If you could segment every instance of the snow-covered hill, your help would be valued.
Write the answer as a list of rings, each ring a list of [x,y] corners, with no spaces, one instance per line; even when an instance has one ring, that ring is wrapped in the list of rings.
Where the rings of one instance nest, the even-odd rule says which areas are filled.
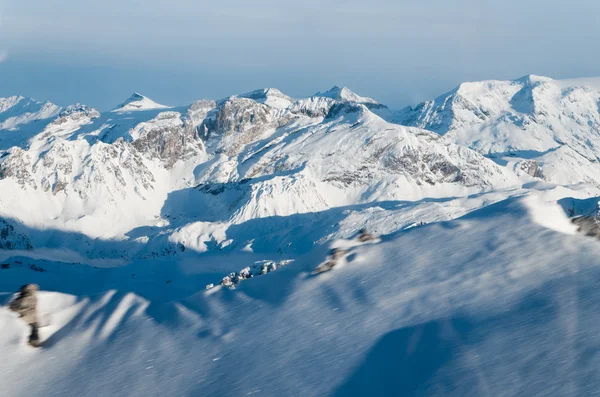
[[[0,99],[0,304],[23,283],[40,283],[43,349],[35,352],[22,344],[26,325],[0,307],[0,354],[12,359],[0,362],[0,382],[9,395],[285,395],[548,395],[559,387],[569,388],[563,395],[587,395],[599,380],[592,374],[580,379],[581,355],[595,347],[594,324],[573,330],[573,310],[593,317],[592,305],[578,305],[577,295],[593,289],[599,246],[593,239],[579,236],[567,216],[588,214],[600,195],[600,84],[593,80],[562,81],[532,76],[516,80],[467,83],[435,100],[396,113],[375,100],[338,87],[305,98],[295,99],[271,87],[216,100],[204,99],[185,106],[164,106],[138,93],[104,113],[83,104],[61,107],[19,97]],[[326,274],[314,275],[310,272],[327,261],[339,264]],[[560,361],[557,375],[540,383],[542,368],[547,370]],[[356,238],[364,228],[380,238],[361,243]]]
[[[0,345],[5,359],[0,362],[4,393],[8,395],[67,395],[128,396],[249,395],[417,396],[544,395],[588,395],[597,389],[596,362],[592,353],[597,347],[597,282],[600,245],[593,239],[575,235],[562,210],[532,198],[502,202],[455,221],[425,226],[387,236],[380,244],[354,245],[337,269],[318,277],[309,274],[325,256],[324,246],[273,273],[241,283],[236,292],[225,289],[202,290],[207,278],[200,265],[151,262],[106,270],[17,258],[2,274],[0,289],[10,292],[24,282],[36,281],[49,290],[40,294],[41,316],[49,325],[41,330],[47,345],[38,352],[21,344],[27,333],[25,325],[5,309],[0,309]],[[537,222],[553,219],[553,230]],[[44,272],[28,269],[33,263]]]

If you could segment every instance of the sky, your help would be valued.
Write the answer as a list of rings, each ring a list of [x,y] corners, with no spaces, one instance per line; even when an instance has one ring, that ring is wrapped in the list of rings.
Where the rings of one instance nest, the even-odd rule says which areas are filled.
[[[64,105],[79,102],[104,110],[111,109],[137,91],[167,105],[180,105],[204,98],[218,98],[259,88],[276,87],[293,97],[308,96],[336,85],[347,86],[361,95],[373,97],[393,108],[399,108],[441,95],[464,81],[488,79],[511,79],[531,74],[560,78],[600,76],[600,0],[413,0],[297,0],[101,0],[0,0],[0,96],[23,95]]]

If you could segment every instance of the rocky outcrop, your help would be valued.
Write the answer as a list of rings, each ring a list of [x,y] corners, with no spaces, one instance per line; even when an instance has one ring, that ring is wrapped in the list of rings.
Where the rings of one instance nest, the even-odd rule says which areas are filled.
[[[15,312],[31,327],[31,333],[29,337],[29,344],[34,347],[40,347],[40,342],[38,328],[37,303],[37,293],[39,290],[39,286],[35,284],[27,284],[22,286],[14,299],[9,303],[9,309]]]
[[[206,132],[206,140],[217,140],[216,145],[217,152],[222,152],[229,156],[235,156],[246,145],[257,140],[266,132],[289,123],[294,118],[288,113],[280,114],[271,107],[248,98],[231,97],[219,104],[215,118],[205,120],[200,129]]]
[[[310,97],[312,98],[304,99],[300,100],[293,103],[288,109],[291,113],[296,114],[304,115],[312,118],[323,117],[327,116],[332,106],[337,102],[333,99],[324,97]]]
[[[132,145],[139,151],[148,157],[160,159],[167,168],[171,168],[178,160],[186,160],[204,150],[204,145],[191,119],[186,117],[182,117],[180,113],[176,112],[163,112],[150,122],[142,123],[135,128],[135,135],[140,137],[132,141]]]
[[[256,264],[245,268],[237,272],[233,272],[226,276],[221,280],[220,285],[230,289],[235,289],[242,281],[267,274],[277,270],[293,262],[292,260],[285,260],[276,262],[267,260],[265,261],[257,262]],[[208,284],[206,287],[207,290],[214,288],[214,284]]]
[[[240,133],[252,136],[270,124],[274,122],[268,106],[256,102],[247,98],[230,98],[221,105],[217,114],[214,126],[215,133],[222,136],[226,136],[235,133]]]
[[[6,152],[2,158],[0,158],[0,179],[12,178],[23,187],[29,186],[37,190],[37,185],[35,180],[33,177],[31,169],[32,159],[30,154],[24,150],[18,147],[13,147],[10,152]]]
[[[527,160],[519,163],[518,166],[521,171],[533,177],[537,178],[544,179],[544,173],[541,166],[540,166],[539,162],[532,160]]]
[[[341,259],[345,258],[348,253],[347,251],[341,248],[333,248],[330,252],[330,254],[325,262],[321,264],[313,271],[313,275],[324,273],[329,271],[333,269],[338,263]]]
[[[359,242],[363,243],[377,240],[377,237],[366,229],[362,228],[359,232],[359,234],[357,238]]]

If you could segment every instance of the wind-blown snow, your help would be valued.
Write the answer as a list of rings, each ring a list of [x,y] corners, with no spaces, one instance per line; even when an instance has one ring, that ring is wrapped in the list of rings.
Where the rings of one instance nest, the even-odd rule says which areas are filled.
[[[21,345],[27,329],[14,315],[0,308],[0,344],[9,360],[0,362],[0,373],[11,374],[2,384],[7,395],[47,395],[55,393],[113,395],[125,392],[129,395],[243,395],[254,392],[270,396],[291,395],[301,390],[303,395],[451,395],[462,396],[514,394],[547,395],[562,387],[568,395],[585,395],[595,390],[597,377],[585,369],[581,356],[596,344],[595,313],[598,243],[582,236],[571,236],[542,227],[532,219],[530,203],[510,199],[456,221],[420,227],[388,236],[380,243],[351,248],[343,266],[316,278],[308,274],[324,254],[322,248],[298,259],[295,263],[261,277],[242,282],[236,290],[201,291],[203,279],[182,273],[174,264],[135,265],[107,270],[40,262],[47,272],[40,273],[19,267],[3,270],[2,289],[12,290],[27,279],[62,293],[41,292],[41,317],[51,324],[41,330],[47,345],[37,352]],[[199,292],[190,293],[194,284]]]

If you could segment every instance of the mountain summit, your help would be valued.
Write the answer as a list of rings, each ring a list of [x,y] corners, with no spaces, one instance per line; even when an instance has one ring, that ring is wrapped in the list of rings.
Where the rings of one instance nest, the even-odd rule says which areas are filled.
[[[124,112],[144,110],[161,109],[165,109],[169,107],[167,106],[156,103],[149,98],[145,96],[138,93],[135,93],[124,102],[116,107],[112,112]]]
[[[368,104],[379,105],[380,103],[372,98],[359,96],[348,88],[346,87],[341,87],[335,86],[330,89],[324,92],[319,92],[314,95],[320,97],[325,97],[333,99],[342,102],[347,102],[364,104]]]

